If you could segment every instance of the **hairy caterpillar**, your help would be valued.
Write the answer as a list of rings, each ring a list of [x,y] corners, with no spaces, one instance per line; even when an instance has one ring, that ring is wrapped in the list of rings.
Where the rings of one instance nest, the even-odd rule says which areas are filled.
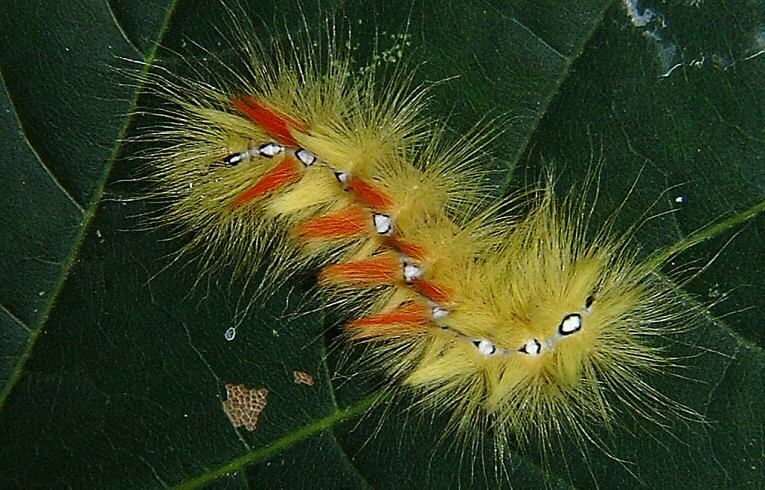
[[[672,333],[672,326],[688,327],[671,287],[654,275],[661,260],[640,260],[624,249],[625,243],[603,235],[589,242],[585,223],[579,222],[581,200],[558,205],[549,189],[516,224],[497,223],[471,191],[483,185],[480,168],[470,157],[480,146],[480,135],[447,145],[418,125],[421,93],[410,96],[399,80],[375,96],[373,78],[352,77],[342,61],[325,72],[309,58],[282,56],[268,79],[257,72],[248,86],[219,91],[211,86],[158,84],[183,111],[169,114],[182,123],[150,135],[172,146],[148,157],[161,164],[156,194],[170,203],[165,220],[196,230],[197,246],[208,247],[206,262],[260,258],[275,238],[278,263],[267,270],[276,278],[309,267],[323,267],[319,278],[329,297],[343,302],[357,317],[350,325],[352,338],[381,343],[372,349],[391,378],[420,393],[426,403],[448,408],[462,435],[471,437],[493,431],[499,448],[511,438],[541,437],[543,445],[562,429],[581,433],[588,424],[610,424],[613,414],[604,391],[649,414],[653,403],[672,405],[642,381],[641,371],[657,370],[671,363],[640,338]],[[269,66],[268,54],[257,53],[252,67]],[[599,343],[574,344],[591,333]],[[550,284],[575,283],[550,294]],[[668,320],[670,327],[654,328],[656,320]],[[496,325],[520,325],[509,333]],[[192,92],[193,104],[181,98]]]
[[[217,1],[57,2],[6,1],[0,20],[1,211],[0,280],[0,453],[3,487],[142,488],[208,484],[252,488],[460,488],[493,486],[492,433],[482,434],[483,449],[447,431],[449,415],[421,409],[416,397],[400,397],[364,411],[374,390],[360,371],[339,364],[337,352],[327,352],[323,330],[344,311],[299,294],[315,281],[295,275],[281,287],[269,283],[253,304],[243,271],[233,281],[220,260],[211,265],[224,271],[204,274],[187,254],[158,274],[185,238],[170,230],[136,234],[136,215],[155,208],[145,200],[130,200],[143,191],[127,140],[142,129],[143,118],[129,110],[144,88],[114,73],[115,55],[144,61],[139,71],[159,66],[201,81],[209,75],[190,72],[175,50],[214,70],[216,56],[237,67],[246,59],[230,55],[231,23]],[[347,21],[354,31],[352,55],[362,67],[375,61],[362,51],[373,44],[377,27],[382,58],[397,57],[392,36],[409,33],[405,59],[421,62],[415,80],[438,80],[428,113],[459,134],[486,114],[509,113],[513,122],[491,143],[477,168],[507,167],[513,174],[508,185],[493,177],[498,189],[516,190],[553,160],[558,202],[569,189],[583,197],[588,161],[603,161],[591,230],[598,230],[629,193],[612,229],[615,236],[651,212],[629,247],[641,256],[684,242],[689,233],[720,217],[744,215],[764,199],[765,111],[762,5],[755,2],[684,1],[493,2],[480,0],[360,2],[322,0],[322,9]],[[765,266],[762,213],[746,226],[725,232],[707,227],[711,239],[673,259],[664,270],[677,271],[683,288],[708,304],[726,297],[692,329],[672,337],[666,353],[679,367],[643,380],[706,418],[705,425],[664,419],[663,427],[618,413],[611,432],[590,426],[589,433],[607,445],[605,453],[583,438],[553,436],[545,470],[537,443],[507,442],[505,487],[625,488],[763,488],[763,331],[761,327]],[[301,13],[295,1],[247,1],[246,15],[256,20],[249,35],[266,45],[300,31]],[[223,406],[227,384],[269,391],[256,431],[235,429]],[[693,282],[683,269],[707,263],[738,230],[738,236]],[[137,106],[151,113],[169,106],[147,97]],[[302,2],[309,27],[318,25],[312,2]],[[294,383],[294,371],[311,373],[315,386]],[[250,312],[240,321],[239,297]]]

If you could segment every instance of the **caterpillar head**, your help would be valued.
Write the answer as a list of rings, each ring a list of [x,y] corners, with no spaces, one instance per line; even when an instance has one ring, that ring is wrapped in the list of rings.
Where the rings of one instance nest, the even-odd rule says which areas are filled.
[[[587,432],[590,426],[609,426],[621,404],[647,417],[657,419],[657,413],[672,404],[644,380],[648,372],[659,371],[671,364],[656,344],[656,338],[675,332],[682,313],[678,299],[654,268],[624,249],[624,238],[610,238],[602,232],[594,240],[586,241],[585,232],[569,213],[559,213],[551,199],[546,198],[507,235],[500,251],[475,266],[463,280],[457,305],[442,323],[445,327],[409,378],[408,383],[430,388],[437,398],[440,390],[463,394],[465,401],[450,401],[459,410],[475,412],[470,418],[483,418],[483,424],[492,427],[502,441],[510,434],[524,441],[534,434],[546,444],[553,434]]]
[[[625,410],[656,421],[668,413],[686,411],[649,385],[648,374],[662,372],[673,364],[660,340],[687,328],[694,319],[668,281],[657,273],[658,262],[641,259],[626,246],[629,236],[616,237],[604,231],[586,239],[587,230],[573,211],[559,212],[551,199],[546,198],[508,239],[504,276],[508,278],[503,286],[502,308],[497,310],[503,321],[495,333],[515,344],[517,354],[509,356],[495,388],[487,391],[486,409],[502,416],[499,424],[524,438],[533,431],[545,441],[554,433],[568,432],[582,435],[594,426],[611,427],[615,412]]]

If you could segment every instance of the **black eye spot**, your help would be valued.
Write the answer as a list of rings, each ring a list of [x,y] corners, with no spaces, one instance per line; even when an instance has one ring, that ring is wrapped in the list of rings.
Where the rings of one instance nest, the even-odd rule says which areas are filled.
[[[585,309],[589,309],[592,305],[594,302],[594,296],[591,295],[587,297],[585,303]]]

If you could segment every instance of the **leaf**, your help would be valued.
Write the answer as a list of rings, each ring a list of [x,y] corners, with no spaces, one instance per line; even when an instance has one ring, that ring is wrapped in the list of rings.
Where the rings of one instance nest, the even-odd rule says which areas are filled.
[[[403,415],[401,404],[384,403],[367,412],[371,397],[357,377],[332,377],[339,358],[327,350],[324,313],[303,294],[308,284],[297,284],[254,304],[230,343],[223,335],[247,309],[246,287],[222,276],[209,278],[195,288],[195,264],[176,264],[163,271],[176,245],[162,235],[139,230],[146,203],[130,201],[132,164],[121,141],[132,132],[133,118],[126,116],[140,96],[140,87],[127,85],[116,70],[118,56],[144,60],[151,66],[159,53],[170,63],[178,59],[155,43],[182,52],[196,41],[211,47],[226,30],[221,5],[215,2],[56,2],[15,0],[0,19],[0,73],[2,77],[0,217],[4,239],[0,248],[0,450],[7,486],[144,487],[214,483],[234,487],[441,487],[494,485],[490,448],[480,449],[476,461],[464,458],[438,417]],[[496,163],[511,171],[510,189],[537,180],[543,168],[553,167],[563,190],[603,160],[597,213],[602,219],[629,197],[620,216],[625,226],[651,211],[638,237],[645,252],[673,246],[714,221],[736,225],[712,231],[708,239],[674,261],[677,268],[705,267],[688,286],[689,301],[721,302],[689,337],[683,377],[655,380],[664,391],[708,417],[710,424],[672,422],[667,431],[626,419],[609,444],[613,457],[594,447],[584,452],[571,443],[544,469],[535,450],[513,450],[506,470],[514,487],[651,487],[674,488],[763,487],[763,311],[765,263],[762,214],[741,224],[765,202],[765,88],[765,5],[707,1],[655,2],[646,10],[641,2],[452,2],[386,2],[385,6],[296,4],[283,2],[248,5],[260,37],[298,28],[303,15],[314,26],[323,15],[347,16],[357,42],[365,47],[408,29],[423,79],[444,80],[435,90],[434,114],[451,114],[450,125],[462,131],[487,115],[511,115],[509,127],[493,146]],[[270,388],[268,403],[256,432],[235,431],[221,408],[227,382]],[[293,370],[312,372],[318,381],[313,387],[292,383]]]

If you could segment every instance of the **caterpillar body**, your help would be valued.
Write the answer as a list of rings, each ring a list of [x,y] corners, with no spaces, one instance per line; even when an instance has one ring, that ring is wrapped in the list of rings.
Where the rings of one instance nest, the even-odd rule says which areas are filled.
[[[167,105],[151,114],[161,121],[142,139],[162,146],[148,151],[150,197],[164,203],[157,221],[190,238],[181,255],[201,251],[202,270],[215,270],[218,263],[233,263],[240,274],[265,269],[263,284],[285,282],[301,271],[317,270],[320,294],[349,316],[343,332],[347,343],[366,345],[363,363],[386,378],[385,389],[406,395],[417,407],[447,415],[452,430],[469,445],[488,435],[501,461],[507,448],[535,444],[547,453],[562,435],[601,444],[592,427],[611,427],[622,410],[659,423],[668,417],[698,418],[694,411],[668,398],[645,379],[676,365],[677,360],[665,354],[662,339],[692,328],[700,309],[688,308],[673,283],[657,272],[666,260],[686,246],[644,258],[631,248],[631,233],[615,236],[610,220],[598,228],[590,224],[588,181],[559,203],[551,178],[519,206],[493,202],[482,161],[491,132],[476,130],[450,143],[442,123],[425,118],[429,87],[412,85],[404,67],[382,82],[379,70],[353,71],[348,56],[331,40],[323,54],[305,40],[267,50],[240,27],[231,32],[248,68],[227,73],[234,84],[205,66],[194,68],[213,77],[214,82],[191,80],[160,69],[143,80]]]

